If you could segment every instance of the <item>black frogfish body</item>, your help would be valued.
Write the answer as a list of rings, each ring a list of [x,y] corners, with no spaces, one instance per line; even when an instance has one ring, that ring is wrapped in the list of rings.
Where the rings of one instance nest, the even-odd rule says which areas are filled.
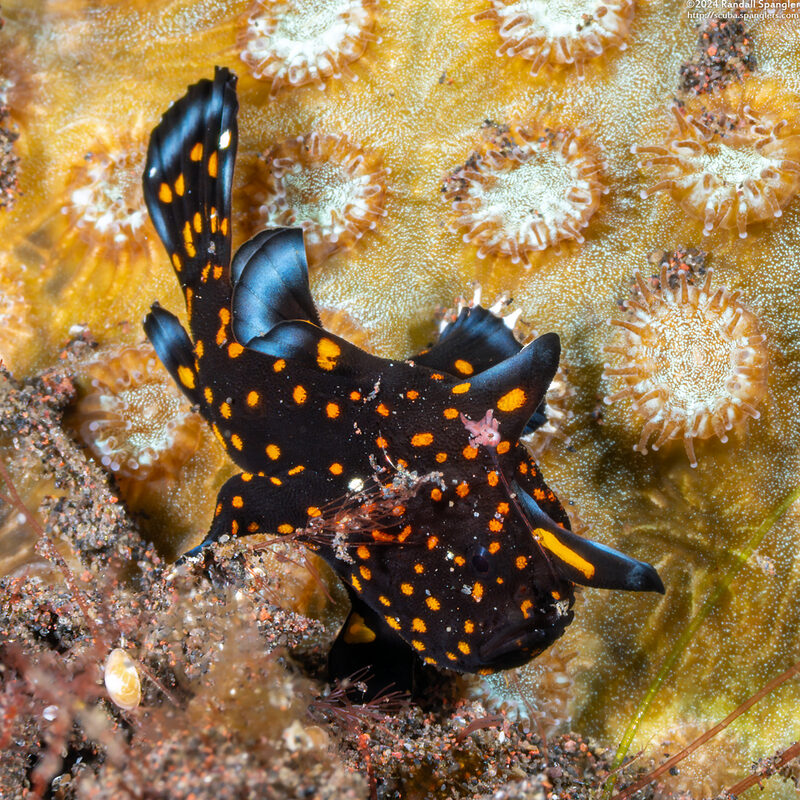
[[[330,676],[367,675],[367,697],[387,687],[410,690],[423,664],[465,672],[489,672],[524,664],[558,638],[572,619],[573,585],[644,591],[664,591],[654,568],[572,533],[566,513],[518,438],[541,414],[543,398],[558,365],[560,346],[556,334],[546,334],[522,349],[501,319],[481,307],[465,308],[432,348],[408,360],[388,360],[371,355],[323,329],[311,296],[301,230],[284,228],[261,232],[242,246],[231,261],[231,186],[237,143],[236,77],[219,67],[213,80],[200,81],[167,111],[151,137],[144,177],[144,193],[153,222],[167,250],[186,299],[190,336],[173,315],[155,304],[144,327],[161,360],[243,471],[223,485],[205,545],[225,535],[268,533],[296,538],[324,558],[346,584],[353,608],[330,653]]]

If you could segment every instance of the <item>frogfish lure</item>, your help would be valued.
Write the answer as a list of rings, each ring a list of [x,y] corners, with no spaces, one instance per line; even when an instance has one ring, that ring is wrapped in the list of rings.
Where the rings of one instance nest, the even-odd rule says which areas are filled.
[[[329,654],[330,678],[364,675],[364,700],[387,688],[413,691],[428,666],[484,674],[525,664],[559,637],[573,618],[573,585],[626,590],[664,592],[655,568],[572,533],[567,515],[518,437],[542,422],[543,398],[558,366],[560,347],[558,336],[548,333],[522,348],[502,319],[480,306],[465,308],[432,348],[404,361],[372,356],[323,328],[310,293],[302,231],[290,228],[267,229],[243,244],[231,260],[231,188],[237,144],[236,76],[218,67],[213,80],[200,80],[163,115],[150,140],[143,182],[148,210],[185,295],[190,334],[173,315],[155,303],[144,323],[147,336],[179,387],[198,408],[242,472],[228,480],[219,493],[215,517],[202,547],[224,536],[259,532],[294,537],[325,559],[345,584],[353,607]]]

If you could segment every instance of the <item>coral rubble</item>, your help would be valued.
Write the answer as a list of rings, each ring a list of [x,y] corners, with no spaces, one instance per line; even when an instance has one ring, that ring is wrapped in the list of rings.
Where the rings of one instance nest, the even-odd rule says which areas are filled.
[[[753,49],[753,41],[746,18],[708,16],[699,26],[697,47],[693,58],[680,66],[680,86],[682,90],[700,94],[718,91],[734,81],[739,81],[756,68],[756,61]]]

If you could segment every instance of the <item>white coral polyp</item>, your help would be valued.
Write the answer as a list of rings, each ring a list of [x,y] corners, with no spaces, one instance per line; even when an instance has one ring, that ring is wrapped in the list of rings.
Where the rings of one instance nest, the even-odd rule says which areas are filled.
[[[660,290],[650,292],[638,272],[636,276],[642,300],[625,302],[632,318],[625,320],[613,319],[609,322],[619,329],[616,343],[605,348],[605,352],[619,356],[615,365],[606,363],[604,377],[622,381],[622,388],[604,401],[609,404],[630,397],[635,414],[645,421],[639,442],[634,449],[646,454],[648,441],[656,433],[651,449],[656,450],[669,440],[682,439],[692,468],[697,464],[692,440],[716,436],[723,442],[727,441],[727,431],[744,426],[749,418],[759,419],[760,413],[756,407],[766,394],[768,354],[756,317],[738,301],[738,295],[721,288],[711,294],[711,269],[702,287],[688,284],[685,274],[680,272],[680,286],[674,291],[668,287],[666,269],[662,268]]]
[[[385,213],[387,169],[383,168],[381,154],[360,148],[344,136],[311,134],[276,144],[266,155],[267,170],[265,193],[259,197],[258,226],[263,227],[299,224],[304,228],[306,249],[311,260],[318,261],[336,252],[350,247],[369,230],[374,229]]]
[[[800,190],[800,135],[796,128],[773,114],[761,115],[749,106],[745,106],[701,121],[677,106],[672,109],[674,124],[667,141],[662,145],[633,146],[633,152],[642,156],[640,167],[653,170],[658,176],[657,182],[641,192],[643,199],[656,192],[667,191],[684,211],[703,222],[703,234],[707,235],[717,228],[736,230],[741,238],[746,238],[748,225],[782,216],[783,210]]]
[[[300,86],[314,82],[322,87],[325,79],[346,74],[355,79],[347,65],[361,57],[369,41],[376,41],[377,37],[372,32],[376,0],[257,0],[248,18],[246,28],[239,38],[242,59],[248,64],[255,78],[271,81],[273,93],[285,85]]]
[[[77,227],[118,246],[124,245],[134,240],[148,218],[141,187],[141,176],[145,157],[144,146],[125,141],[121,150],[113,151],[98,147],[99,152],[88,155],[85,163],[76,173],[68,204],[62,209]]]
[[[464,166],[450,173],[445,182],[444,200],[451,202],[456,215],[455,226],[464,230],[463,240],[476,246],[480,259],[494,253],[511,259],[512,263],[522,262],[529,266],[529,255],[570,239],[582,243],[584,238],[581,232],[598,206],[602,194],[606,191],[600,179],[604,163],[598,152],[572,131],[535,126],[528,128],[513,123],[508,130],[508,138],[514,145],[491,146],[473,155]]]
[[[612,46],[624,51],[634,10],[633,0],[514,0],[491,0],[491,8],[475,15],[474,20],[491,20],[496,23],[502,43],[497,52],[498,55],[517,56],[532,62],[531,73],[536,75],[546,63],[575,65],[582,80],[584,73],[584,64],[591,59],[597,58]]]

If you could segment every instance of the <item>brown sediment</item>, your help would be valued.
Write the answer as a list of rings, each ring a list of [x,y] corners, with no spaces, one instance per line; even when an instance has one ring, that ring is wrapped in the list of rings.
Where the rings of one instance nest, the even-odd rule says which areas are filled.
[[[649,288],[660,289],[662,269],[666,270],[668,287],[674,291],[678,289],[680,284],[680,274],[684,274],[688,283],[693,284],[705,277],[707,270],[708,253],[696,248],[680,246],[673,251],[662,249],[655,250],[647,256],[647,260],[653,267],[653,271],[649,278]]]
[[[0,106],[0,208],[7,208],[13,204],[19,188],[17,173],[19,165],[19,157],[16,153],[14,145],[19,136],[17,132],[8,127],[9,119],[9,109],[3,102]]]
[[[693,58],[681,65],[679,85],[680,89],[697,95],[718,92],[734,81],[740,81],[758,67],[753,49],[753,37],[746,17],[717,17],[711,16],[699,24],[697,47]]]

